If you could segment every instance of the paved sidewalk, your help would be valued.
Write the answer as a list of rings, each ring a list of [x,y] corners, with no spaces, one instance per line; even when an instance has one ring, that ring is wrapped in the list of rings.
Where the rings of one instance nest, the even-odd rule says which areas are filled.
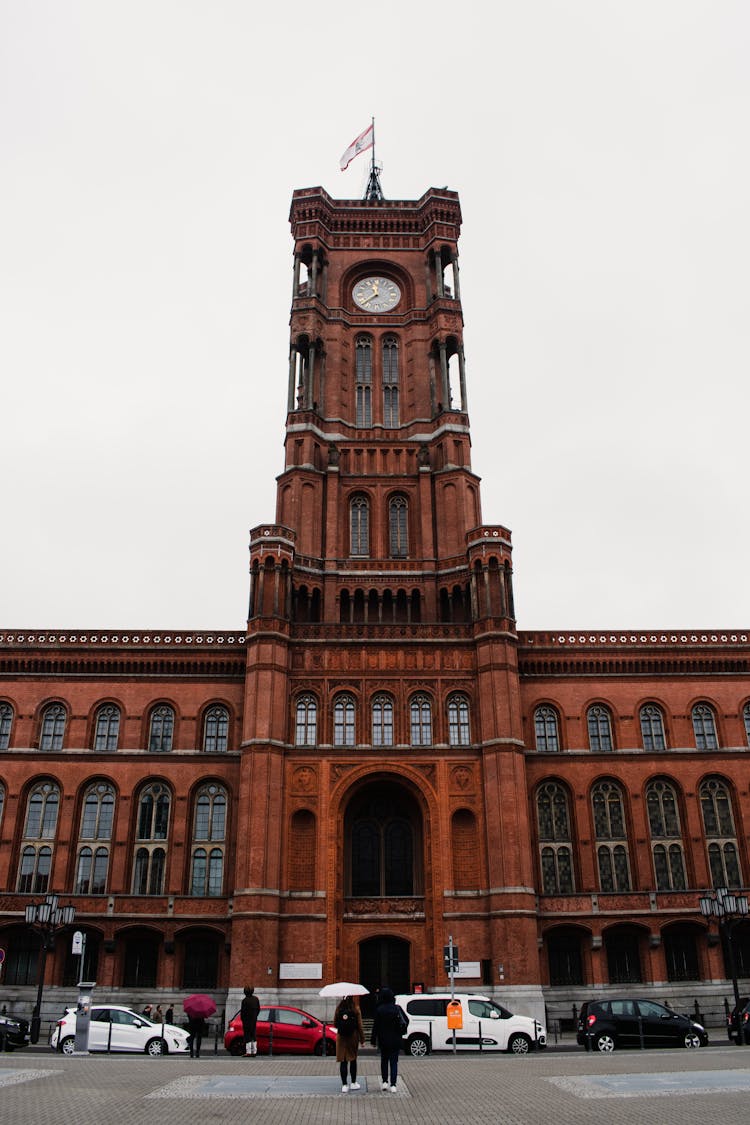
[[[552,1051],[527,1057],[435,1055],[423,1060],[401,1059],[398,1093],[380,1091],[379,1060],[371,1054],[360,1058],[361,1090],[342,1095],[335,1060],[310,1058],[234,1059],[224,1054],[200,1059],[94,1055],[67,1059],[51,1051],[18,1052],[0,1056],[0,1117],[5,1125],[183,1125],[250,1123],[260,1125],[374,1125],[384,1122],[408,1125],[569,1125],[621,1125],[704,1125],[707,1119],[726,1125],[744,1125],[750,1115],[750,1051],[730,1046],[691,1051],[618,1052],[607,1056]]]

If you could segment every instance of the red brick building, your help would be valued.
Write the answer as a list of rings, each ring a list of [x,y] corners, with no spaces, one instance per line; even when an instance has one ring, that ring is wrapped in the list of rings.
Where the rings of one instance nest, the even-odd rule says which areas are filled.
[[[11,1008],[30,1007],[36,992],[40,938],[24,924],[24,908],[51,890],[73,904],[87,945],[83,974],[125,1001],[178,999],[185,991],[210,991],[233,1011],[244,983],[315,1009],[320,985],[335,978],[408,987],[444,987],[443,948],[450,934],[460,949],[462,985],[495,993],[519,1011],[560,1013],[598,986],[651,988],[678,1002],[714,1006],[731,994],[721,941],[697,909],[701,889],[749,883],[750,642],[747,632],[518,633],[513,595],[510,531],[483,520],[479,482],[471,467],[458,254],[461,213],[456,193],[433,188],[417,201],[337,200],[315,187],[294,192],[290,215],[294,247],[285,455],[274,520],[251,531],[248,629],[234,633],[33,630],[0,633],[0,947],[7,952],[0,993]],[[71,997],[81,967],[65,935],[46,961],[45,1016]],[[750,977],[750,928],[738,925],[732,947],[740,977]]]

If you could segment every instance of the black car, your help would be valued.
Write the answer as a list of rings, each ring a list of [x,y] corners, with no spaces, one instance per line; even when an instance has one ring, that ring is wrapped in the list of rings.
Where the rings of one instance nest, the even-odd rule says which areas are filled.
[[[734,1007],[727,1017],[727,1032],[729,1040],[734,1042],[738,1045],[750,1044],[750,999],[746,997],[740,1000],[739,1004]]]
[[[577,1042],[588,1050],[608,1052],[620,1047],[665,1047],[678,1046],[693,1048],[708,1045],[708,1036],[704,1027],[661,1003],[642,998],[628,998],[584,1002],[579,1013],[577,1032]]]
[[[30,1039],[29,1022],[23,1018],[6,1015],[0,1015],[0,1048],[9,1052],[29,1044]]]

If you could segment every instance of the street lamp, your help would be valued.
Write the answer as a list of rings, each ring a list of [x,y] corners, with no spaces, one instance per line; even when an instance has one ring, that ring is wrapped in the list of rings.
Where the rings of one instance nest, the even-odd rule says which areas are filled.
[[[706,894],[699,899],[700,911],[705,918],[717,917],[720,933],[726,933],[725,947],[727,951],[736,1007],[740,1006],[740,998],[733,949],[732,934],[737,924],[748,915],[748,898],[744,895],[736,895],[724,887],[718,887],[713,894]]]
[[[39,1039],[41,1020],[41,1008],[45,975],[47,953],[54,949],[56,935],[64,928],[73,924],[75,916],[75,909],[74,905],[58,906],[58,896],[54,894],[47,894],[43,903],[29,904],[25,910],[25,918],[27,925],[41,935],[41,943],[38,966],[38,986],[36,1002],[32,1015],[30,1034],[31,1042],[35,1044]]]

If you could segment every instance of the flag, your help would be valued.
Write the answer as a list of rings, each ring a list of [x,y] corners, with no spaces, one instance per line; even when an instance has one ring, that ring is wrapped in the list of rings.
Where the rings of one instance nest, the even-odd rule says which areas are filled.
[[[373,147],[374,141],[374,122],[354,140],[345,151],[340,159],[340,168],[343,172],[355,157],[363,151]]]

